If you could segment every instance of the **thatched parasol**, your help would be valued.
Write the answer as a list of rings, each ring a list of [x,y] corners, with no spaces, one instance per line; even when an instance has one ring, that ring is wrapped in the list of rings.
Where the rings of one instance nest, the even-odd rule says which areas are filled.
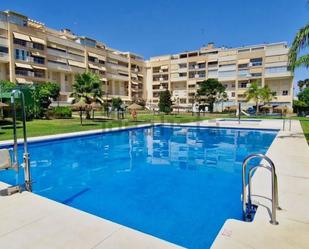
[[[228,106],[225,108],[229,111],[234,111],[238,110],[238,106],[236,105],[231,105],[233,106]]]
[[[4,103],[0,102],[0,108],[6,107],[10,106]]]
[[[272,109],[274,107],[271,105],[266,105],[268,104],[264,105],[260,108],[263,109]]]
[[[142,110],[143,108],[143,107],[135,103],[134,103],[129,106],[128,107],[129,110]]]
[[[77,110],[84,110],[88,107],[88,103],[87,105],[84,101],[81,100],[81,101],[75,103],[71,105],[72,109]]]
[[[93,110],[97,110],[101,108],[102,107],[101,104],[94,102],[93,101],[90,105]]]
[[[287,106],[278,106],[274,108],[274,110],[284,112],[282,111],[287,111]]]

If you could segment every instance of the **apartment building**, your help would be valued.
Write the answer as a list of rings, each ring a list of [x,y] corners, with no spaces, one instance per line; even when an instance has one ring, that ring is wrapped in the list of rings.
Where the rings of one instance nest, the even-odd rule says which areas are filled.
[[[145,62],[141,56],[128,52],[122,52],[108,47],[103,43],[94,39],[75,35],[70,30],[66,29],[59,31],[48,28],[42,23],[32,20],[25,16],[11,11],[0,12],[0,80],[8,80],[21,84],[28,84],[39,83],[49,81],[59,83],[61,87],[60,98],[61,101],[69,101],[75,74],[90,71],[99,75],[102,82],[106,98],[120,97],[125,101],[129,102],[137,98],[145,98],[144,93],[144,84]]]
[[[275,94],[272,105],[284,105],[291,106],[293,97],[293,75],[288,69],[288,48],[286,43],[278,43],[249,46],[238,48],[217,48],[211,43],[197,50],[171,55],[153,57],[146,61],[139,55],[129,52],[122,52],[111,48],[101,42],[91,38],[76,35],[68,29],[58,31],[47,27],[42,23],[30,19],[26,16],[10,11],[0,12],[0,80],[8,80],[22,84],[31,84],[49,81],[59,83],[61,87],[60,101],[69,102],[75,75],[89,70],[99,75],[102,82],[105,98],[120,97],[127,102],[140,98],[146,99],[147,103],[157,105],[160,93],[166,89],[170,90],[177,104],[190,108],[195,100],[195,95],[200,83],[209,78],[216,78],[225,85],[229,100],[224,105],[233,105],[238,102],[245,102],[245,92],[251,82],[258,81],[263,86],[268,85]]]
[[[216,48],[213,43],[209,43],[208,45],[197,50],[173,55],[168,55],[153,57],[147,62],[147,99],[149,104],[158,104],[160,92],[166,89],[170,90],[174,99],[178,105],[190,108],[195,101],[195,96],[200,83],[207,79],[212,78],[218,79],[226,88],[228,96],[228,102],[218,104],[216,108],[233,105],[238,102],[244,102],[244,105],[252,105],[252,103],[246,104],[245,93],[251,83],[257,81],[262,86],[267,86],[276,94],[270,103],[273,105],[286,105],[291,108],[293,97],[293,75],[288,69],[288,50],[287,43],[278,43],[257,45],[238,48]]]

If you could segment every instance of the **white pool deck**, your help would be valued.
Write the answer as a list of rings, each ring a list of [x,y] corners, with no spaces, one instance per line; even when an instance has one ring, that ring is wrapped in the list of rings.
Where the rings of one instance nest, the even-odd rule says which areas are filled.
[[[259,168],[253,178],[253,187],[254,201],[260,204],[253,222],[249,223],[238,220],[230,219],[226,221],[211,248],[217,249],[226,248],[230,249],[259,248],[287,249],[292,248],[309,248],[309,148],[304,137],[299,121],[293,120],[291,131],[280,131],[266,154],[275,162],[278,176],[279,204],[282,210],[277,210],[277,218],[280,224],[276,226],[269,224],[270,217],[267,210],[271,207],[270,201],[256,196],[265,196],[270,197],[270,175],[268,171]],[[106,220],[28,192],[9,196],[0,196],[0,248],[7,249],[44,249],[55,248],[59,249],[116,248],[179,248],[178,246],[154,237]],[[243,122],[239,124],[234,121],[205,121],[197,123],[190,123],[190,125],[267,129],[282,129],[282,120],[264,120],[260,122]],[[36,141],[48,139],[102,132],[97,130],[84,132],[32,138],[28,141]],[[6,188],[6,184],[0,182],[0,189]],[[8,144],[12,141],[2,141],[0,145]],[[109,130],[118,130],[117,127]],[[148,125],[139,125],[143,127]]]

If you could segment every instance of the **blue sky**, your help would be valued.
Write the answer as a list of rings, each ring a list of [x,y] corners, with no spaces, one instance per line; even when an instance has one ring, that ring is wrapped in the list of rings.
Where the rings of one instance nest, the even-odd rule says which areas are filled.
[[[69,1],[59,0],[29,0],[25,1],[17,0],[1,0],[0,6],[2,10],[8,9],[23,13],[33,19],[44,22],[48,26],[56,29],[69,28],[77,34],[94,38],[102,41],[109,46],[120,50],[136,52],[146,58],[157,55],[178,53],[183,51],[196,49],[209,42],[214,42],[218,46],[234,47],[268,42],[286,41],[291,44],[296,31],[309,21],[309,5],[306,0],[261,0],[257,1],[247,0],[193,0],[189,1],[173,0],[162,0],[150,1],[144,0],[116,1],[92,0],[88,1],[74,0]],[[309,70],[296,70],[295,81],[305,78],[309,78]]]

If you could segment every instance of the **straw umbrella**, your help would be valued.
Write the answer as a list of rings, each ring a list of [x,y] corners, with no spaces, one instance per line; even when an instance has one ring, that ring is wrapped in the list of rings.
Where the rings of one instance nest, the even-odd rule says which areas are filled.
[[[287,106],[278,106],[274,108],[274,110],[279,111],[281,114],[282,115],[287,112]]]
[[[143,107],[135,103],[134,103],[129,106],[128,107],[129,110],[142,110],[143,108]]]
[[[88,107],[88,106],[83,100],[79,100],[81,101],[75,103],[72,105],[72,109],[77,110],[79,110],[80,116],[80,121],[81,125],[83,125],[82,120],[82,112],[86,110]]]
[[[261,109],[266,111],[267,110],[271,111],[270,110],[274,107],[272,105],[266,104],[262,106]]]

